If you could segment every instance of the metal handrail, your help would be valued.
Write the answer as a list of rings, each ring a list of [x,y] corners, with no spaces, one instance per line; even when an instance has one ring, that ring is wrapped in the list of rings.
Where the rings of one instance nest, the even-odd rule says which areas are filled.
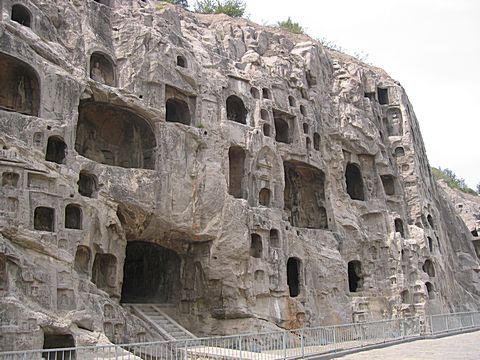
[[[463,312],[450,314],[429,315],[423,318],[414,317],[324,326],[310,327],[294,330],[284,330],[236,335],[218,336],[181,340],[176,340],[79,347],[0,352],[0,360],[39,359],[71,360],[76,359],[154,359],[177,360],[201,358],[212,359],[247,359],[264,360],[300,358],[358,348],[405,339],[456,331],[480,328],[480,312]]]

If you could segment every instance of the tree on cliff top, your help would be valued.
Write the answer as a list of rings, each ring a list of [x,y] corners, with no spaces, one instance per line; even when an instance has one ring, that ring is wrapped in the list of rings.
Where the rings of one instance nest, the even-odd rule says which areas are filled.
[[[476,191],[468,187],[464,179],[462,178],[458,178],[456,174],[451,170],[447,168],[445,169],[432,167],[432,173],[435,179],[440,180],[444,180],[447,185],[451,188],[470,194],[474,195],[478,195]],[[478,192],[480,189],[480,183],[477,187]]]
[[[289,16],[288,19],[284,21],[278,21],[277,26],[292,33],[297,34],[304,34],[304,30],[302,26],[297,22],[293,22]]]
[[[245,14],[246,6],[245,2],[241,0],[198,0],[194,6],[194,11],[198,13],[211,14],[218,14],[222,13],[228,15],[232,17],[241,17]]]

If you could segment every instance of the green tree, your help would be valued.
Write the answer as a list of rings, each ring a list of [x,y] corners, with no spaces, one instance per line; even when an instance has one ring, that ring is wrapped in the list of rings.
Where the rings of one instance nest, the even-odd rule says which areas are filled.
[[[218,14],[222,13],[228,15],[232,17],[241,17],[245,14],[246,8],[246,3],[241,0],[197,0],[194,6],[194,11],[198,13],[211,14]]]
[[[477,187],[477,192],[474,190],[468,187],[464,179],[462,178],[458,178],[456,174],[451,170],[447,168],[445,169],[432,167],[432,173],[434,177],[438,180],[440,179],[444,181],[451,188],[456,189],[463,192],[468,194],[477,195],[477,193],[480,189],[480,183]]]
[[[297,34],[304,34],[304,30],[302,26],[298,23],[297,22],[293,22],[289,16],[288,19],[284,21],[278,21],[277,26],[292,33]]]
[[[478,194],[480,195],[480,182],[478,185],[477,183],[476,189]]]

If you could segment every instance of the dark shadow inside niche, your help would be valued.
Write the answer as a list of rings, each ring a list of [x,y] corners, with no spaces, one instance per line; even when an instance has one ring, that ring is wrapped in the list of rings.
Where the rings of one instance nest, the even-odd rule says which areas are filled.
[[[131,111],[121,107],[105,103],[93,102],[81,102],[79,109],[79,119],[77,127],[75,149],[79,154],[99,163],[127,168],[133,168],[154,169],[156,142],[154,133],[148,121]]]
[[[305,106],[304,105],[300,105],[300,111],[302,115],[306,117],[307,115],[307,111]]]
[[[377,89],[378,97],[378,101],[380,104],[381,105],[388,105],[389,103],[388,88],[384,88],[378,87]]]
[[[289,293],[290,297],[297,297],[300,293],[301,288],[300,284],[301,260],[297,258],[290,257],[287,262],[287,282],[289,289]]]
[[[431,277],[435,277],[435,270],[433,262],[429,259],[426,259],[421,269]]]
[[[195,124],[196,97],[192,95],[188,95],[180,90],[166,84],[165,89],[165,95],[166,103],[165,101],[166,113],[166,121],[169,122],[179,123],[191,126]]]
[[[116,284],[117,268],[117,260],[115,256],[111,254],[107,254],[97,253],[95,256],[92,268],[92,277],[91,281],[100,289],[105,291],[110,294],[114,288]]]
[[[168,122],[181,123],[185,125],[191,125],[190,112],[188,105],[185,101],[178,99],[172,99],[174,98],[166,100],[166,121]]]
[[[226,103],[227,119],[231,121],[237,122],[242,124],[246,124],[247,113],[248,113],[243,101],[239,97],[234,95],[231,95],[227,98]]]
[[[478,233],[477,229],[475,229],[471,231],[472,236],[474,237],[478,237],[479,236]]]
[[[314,149],[318,151],[320,148],[320,135],[318,133],[314,133],[313,137]]]
[[[251,235],[250,252],[250,256],[256,258],[262,258],[263,250],[263,248],[262,239],[260,235],[253,233]]]
[[[90,78],[98,82],[112,87],[116,86],[116,79],[115,68],[114,63],[108,55],[98,52],[93,52],[90,58]]]
[[[391,196],[391,195],[395,195],[395,178],[391,175],[381,175],[381,180],[384,188],[385,194]]]
[[[404,226],[402,219],[398,218],[397,217],[394,221],[395,231],[396,232],[400,233],[402,237],[405,237]]]
[[[289,96],[288,98],[289,106],[291,107],[295,107],[296,105],[296,100],[293,96]]]
[[[111,0],[93,0],[96,2],[103,5],[107,6],[111,6]]]
[[[124,276],[121,299],[122,303],[175,303],[178,299],[181,288],[181,257],[174,251],[156,244],[138,241],[128,241],[126,251],[126,257],[124,267]]]
[[[243,189],[245,166],[245,158],[246,154],[244,149],[238,146],[232,146],[229,150],[229,194],[234,196],[236,198],[245,198]]]
[[[362,291],[363,289],[363,284],[364,280],[362,270],[361,262],[356,260],[355,260],[348,262],[348,273],[349,291],[351,292],[355,292]]]
[[[397,157],[404,156],[405,154],[404,148],[402,147],[397,147],[396,149],[395,147],[394,153],[395,157]]]
[[[434,248],[433,247],[434,245],[433,241],[431,237],[427,237],[429,250],[431,252],[433,252]]]
[[[325,206],[325,176],[322,171],[308,164],[295,161],[284,161],[285,178],[284,201],[284,208],[289,214],[289,220],[292,226],[298,227],[318,229],[328,229],[327,213]]]
[[[406,304],[410,304],[411,302],[410,294],[408,290],[406,289],[401,292],[402,303]]]
[[[311,148],[311,139],[308,137],[306,137],[306,147],[309,151]]]
[[[82,229],[82,210],[80,206],[75,204],[68,204],[65,208],[65,228],[70,229]]]
[[[64,164],[66,155],[67,146],[61,137],[57,136],[52,136],[48,138],[47,145],[47,149],[45,159],[46,161],[53,162],[59,164]]]
[[[309,132],[309,125],[307,123],[303,123],[303,126],[302,124],[304,134],[308,134]]]
[[[292,141],[292,134],[291,130],[293,126],[293,122],[295,118],[291,115],[277,110],[273,110],[274,123],[275,127],[275,140],[278,142],[290,144]]]
[[[435,299],[435,295],[434,288],[433,284],[429,282],[426,282],[425,285],[427,290],[428,298],[432,300]]]
[[[280,248],[280,240],[279,231],[276,229],[271,229],[269,234],[270,246],[270,247],[275,248]]]
[[[44,334],[43,350],[54,349],[66,349],[75,347],[75,342],[73,336],[68,334]],[[56,360],[60,359],[65,360],[72,360],[76,359],[76,352],[73,348],[72,350],[64,350],[44,352],[42,354],[42,359],[51,360]]]
[[[19,174],[14,172],[3,172],[2,175],[1,186],[4,187],[17,187],[19,179]]]
[[[434,224],[433,217],[429,214],[427,217],[428,224],[429,224],[432,229],[434,229]]]
[[[364,97],[369,99],[371,101],[375,101],[376,99],[376,93],[374,92],[365,92],[364,95]]]
[[[20,60],[0,52],[0,109],[4,110],[17,112],[28,115],[34,116],[38,116],[40,104],[40,83],[39,78],[35,70],[29,65]]]
[[[40,206],[40,207],[35,208],[34,213],[34,230],[53,232],[55,229],[54,222],[55,224],[55,211],[53,208],[45,207]]]
[[[391,136],[402,136],[403,134],[403,120],[401,112],[399,108],[389,108],[386,113],[387,119],[387,127],[388,135]]]
[[[364,201],[365,199],[364,190],[363,179],[360,168],[357,164],[349,163],[348,162],[345,173],[345,178],[346,182],[347,192],[351,199]]]
[[[271,195],[271,191],[267,188],[262,188],[259,193],[259,199],[258,201],[260,206],[270,207]]]
[[[180,55],[178,57],[177,55],[176,65],[180,67],[185,68],[187,67],[187,62],[185,58],[186,57],[184,57]]]
[[[269,118],[268,111],[265,109],[261,109],[260,113],[261,117],[261,119],[267,121]]]
[[[263,134],[268,137],[272,136],[271,135],[271,128],[269,124],[263,124]]]
[[[262,91],[262,97],[265,99],[272,99],[272,97],[270,89],[266,88],[263,88]]]
[[[79,179],[77,183],[78,185],[78,192],[83,196],[92,198],[96,196],[97,188],[98,181],[95,175],[91,174],[86,171],[81,171],[79,175]]]
[[[85,275],[88,275],[89,271],[90,264],[91,258],[91,252],[89,248],[87,246],[79,245],[77,248],[75,255],[74,262],[74,269],[77,273]]]
[[[257,88],[253,87],[250,90],[250,92],[253,98],[256,99],[260,99],[260,92]]]
[[[15,4],[12,6],[11,13],[11,19],[16,22],[22,25],[27,27],[31,27],[31,14],[29,10],[24,6],[19,4]]]

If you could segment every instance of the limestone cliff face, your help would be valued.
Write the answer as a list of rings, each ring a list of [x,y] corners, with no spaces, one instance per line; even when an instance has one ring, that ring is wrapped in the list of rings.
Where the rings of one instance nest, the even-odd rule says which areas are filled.
[[[386,73],[340,53],[328,51],[312,39],[225,16],[196,15],[161,2],[124,0],[96,1],[1,1],[0,35],[0,176],[0,235],[1,349],[40,348],[45,334],[72,334],[76,344],[151,340],[158,336],[121,304],[135,302],[169,303],[170,315],[196,334],[224,334],[280,327],[285,328],[416,315],[428,313],[478,309],[480,301],[479,265],[469,232],[431,176],[418,123],[404,89]]]

